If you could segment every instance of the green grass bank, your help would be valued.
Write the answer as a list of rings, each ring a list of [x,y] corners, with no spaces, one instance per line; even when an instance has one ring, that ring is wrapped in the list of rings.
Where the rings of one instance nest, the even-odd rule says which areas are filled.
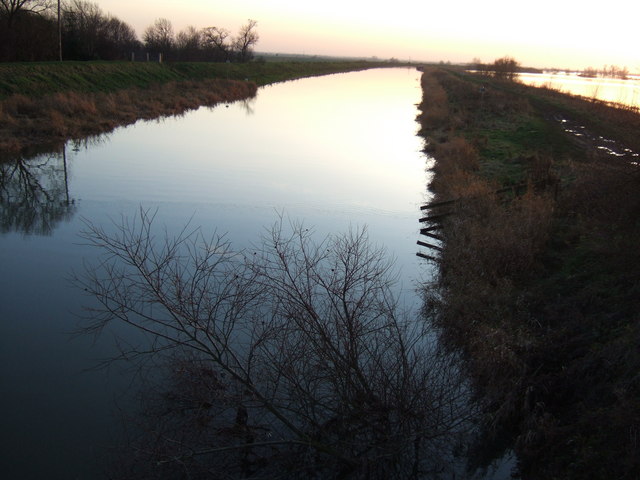
[[[57,62],[35,63],[0,63],[0,101],[14,94],[39,97],[50,94],[69,91],[81,93],[111,92],[131,88],[148,88],[154,85],[175,81],[212,79],[245,80],[255,82],[258,86],[297,78],[370,68],[390,64],[359,61],[295,62],[271,62],[231,63],[210,63],[204,62],[182,63],[132,62]]]
[[[432,188],[438,200],[453,200],[438,232],[443,241],[437,285],[439,294],[431,299],[432,312],[447,344],[463,353],[485,414],[483,432],[475,452],[479,463],[498,457],[508,447],[518,454],[520,475],[524,480],[640,478],[640,276],[637,240],[640,236],[640,173],[638,166],[640,119],[638,112],[586,99],[452,70],[428,69],[423,76],[423,99],[420,118],[427,151],[435,158]],[[521,196],[499,191],[510,185],[524,185]]]

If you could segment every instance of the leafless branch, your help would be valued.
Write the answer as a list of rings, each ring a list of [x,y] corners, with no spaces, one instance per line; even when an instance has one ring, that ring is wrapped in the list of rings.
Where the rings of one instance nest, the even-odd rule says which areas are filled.
[[[98,301],[89,311],[88,332],[98,332],[114,321],[130,325],[154,338],[151,348],[130,350],[155,354],[172,350],[171,365],[181,365],[164,391],[173,392],[160,403],[166,414],[150,416],[153,425],[166,420],[170,426],[158,433],[152,456],[157,465],[179,464],[201,469],[221,463],[238,476],[286,470],[289,476],[342,473],[379,478],[392,474],[407,478],[432,468],[434,459],[448,458],[453,439],[470,427],[469,392],[452,357],[437,350],[434,338],[416,319],[399,314],[394,287],[393,267],[384,250],[371,247],[365,228],[316,242],[314,233],[300,224],[278,222],[252,251],[235,252],[223,237],[205,238],[199,229],[187,226],[174,238],[156,233],[153,213],[142,209],[134,221],[123,219],[109,230],[89,224],[82,237],[104,253],[99,264],[87,267],[84,275],[76,278],[76,283]]]

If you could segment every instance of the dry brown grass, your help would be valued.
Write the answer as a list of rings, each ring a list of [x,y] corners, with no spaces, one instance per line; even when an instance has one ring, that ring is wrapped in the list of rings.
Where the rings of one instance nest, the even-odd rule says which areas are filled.
[[[476,197],[456,203],[456,211],[446,227],[448,255],[459,257],[451,260],[464,266],[465,275],[482,279],[490,284],[495,284],[502,277],[514,277],[532,267],[548,236],[553,210],[553,198],[536,194],[531,191],[505,205],[495,196]],[[471,250],[468,245],[474,245]]]
[[[55,110],[49,110],[49,124],[50,132],[54,135],[59,136],[63,136],[67,134],[68,130],[68,123],[65,119],[64,115],[60,112]]]
[[[483,173],[488,160],[524,170],[522,177],[532,185],[523,197],[494,194],[502,185],[493,185],[480,177],[471,160],[471,149],[455,141],[456,135],[470,137],[483,121],[482,134],[489,136],[513,119],[534,119],[526,127],[553,121],[552,103],[539,100],[528,104],[516,86],[512,93],[490,87],[482,97],[473,92],[473,81],[464,86],[464,77],[443,72],[436,75],[448,97],[452,119],[426,133],[436,163],[431,187],[442,200],[458,198],[452,215],[444,220],[439,296],[432,298],[445,340],[466,354],[468,367],[487,412],[483,444],[510,442],[518,455],[522,478],[636,478],[640,467],[638,451],[640,381],[637,374],[640,363],[638,352],[640,280],[640,251],[636,246],[640,231],[640,175],[637,164],[590,150],[588,142],[566,149],[561,136],[543,127],[532,142],[525,135],[510,137],[509,142],[525,141],[527,148],[502,160],[488,158],[487,138],[476,138],[471,144],[482,152]],[[593,116],[593,126],[608,121],[605,114],[581,104],[567,111]],[[555,149],[536,148],[536,142],[543,147],[546,138]],[[606,136],[606,130],[593,129]]]
[[[640,189],[640,173],[636,165],[618,161],[614,159],[597,159],[592,161],[580,162],[573,162],[567,170],[572,179],[571,188],[562,191],[562,198],[564,207],[567,212],[588,220],[593,223],[602,223],[621,226],[633,226],[638,216],[640,205],[640,198],[637,193]]]
[[[43,99],[38,103],[38,107],[46,111],[54,111],[64,116],[90,117],[98,114],[96,103],[96,97],[93,95],[85,95],[74,92],[67,92],[65,93],[56,93]]]
[[[441,254],[441,296],[432,301],[439,312],[438,322],[442,329],[442,339],[451,347],[464,353],[468,370],[481,395],[481,401],[489,414],[484,420],[490,438],[497,433],[492,431],[521,420],[523,400],[526,396],[527,380],[532,352],[538,348],[541,340],[537,318],[531,316],[527,296],[522,294],[521,284],[538,266],[550,234],[555,201],[551,196],[536,194],[533,190],[507,203],[490,192],[487,184],[474,179],[472,174],[458,176],[467,186],[466,197],[457,202],[453,214],[447,218],[444,227],[444,249]],[[459,191],[463,194],[463,186],[459,184]]]
[[[8,118],[18,119],[24,117],[35,116],[39,110],[37,102],[35,99],[23,95],[17,94],[10,97],[1,103],[3,111]]]
[[[149,119],[165,116],[181,114],[188,110],[197,108],[203,105],[210,106],[226,101],[234,101],[254,96],[258,88],[253,83],[230,80],[210,79],[201,81],[173,82],[148,89],[135,89],[125,90],[114,93],[93,93],[60,92],[37,99],[20,95],[13,95],[0,103],[0,152],[11,152],[16,153],[38,143],[54,143],[62,142],[70,138],[77,139],[96,134],[108,132],[117,126],[132,123],[139,119]]]
[[[455,171],[474,172],[479,169],[479,157],[476,149],[465,139],[461,137],[455,136],[442,143],[436,143],[428,146],[428,150],[438,161],[434,168],[437,173],[448,174]]]
[[[479,157],[477,149],[464,138],[455,134],[456,126],[460,125],[460,121],[450,110],[448,96],[440,81],[441,74],[438,70],[428,69],[422,77],[423,98],[420,107],[421,112],[419,117],[422,127],[421,134],[427,141],[425,151],[437,159],[432,168],[435,174],[432,181],[431,188],[439,199],[457,198],[472,195],[481,195],[489,192],[491,188],[475,174],[479,168]]]
[[[422,102],[419,106],[421,113],[419,116],[420,121],[425,131],[433,128],[440,129],[450,121],[450,115],[447,94],[440,84],[434,76],[432,69],[422,76],[421,81],[423,96]]]
[[[449,283],[454,282],[463,289],[491,295],[506,279],[516,279],[529,273],[535,266],[538,257],[549,237],[555,202],[551,196],[535,194],[531,189],[524,195],[513,200],[506,204],[493,194],[477,195],[487,188],[481,183],[470,183],[470,195],[457,202],[453,213],[445,224],[445,248],[442,261]]]
[[[499,115],[512,111],[527,112],[527,105],[495,91],[481,95],[457,78],[441,71],[422,83],[429,86],[438,104],[449,103],[449,117],[431,124],[427,116],[426,125],[427,151],[436,159],[431,187],[439,200],[457,199],[451,215],[447,217],[443,225],[444,249],[441,254],[440,269],[440,295],[430,301],[439,311],[438,320],[443,328],[443,339],[454,348],[464,352],[469,370],[491,415],[486,420],[489,428],[506,424],[518,418],[526,388],[521,382],[528,367],[527,360],[538,341],[536,320],[529,317],[526,297],[520,294],[520,282],[538,267],[551,231],[555,202],[553,196],[536,193],[531,186],[523,196],[509,199],[495,193],[502,185],[495,184],[480,176],[480,145],[474,145],[455,131],[469,129],[478,114],[485,115],[489,112]],[[553,160],[540,154],[528,160],[530,180],[548,177]],[[425,106],[433,95],[425,91]],[[438,112],[446,112],[446,106],[438,106]],[[433,82],[446,86],[434,87]]]
[[[435,192],[439,192],[438,197],[444,200],[452,199],[471,198],[482,198],[490,195],[495,191],[496,187],[472,172],[464,171],[460,169],[452,169],[447,172],[438,171],[433,178],[430,186]]]

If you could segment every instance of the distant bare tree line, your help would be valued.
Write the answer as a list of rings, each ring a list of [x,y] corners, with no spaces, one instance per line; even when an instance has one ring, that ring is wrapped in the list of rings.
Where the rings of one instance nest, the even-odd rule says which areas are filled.
[[[141,41],[129,24],[110,14],[105,14],[97,3],[80,0],[65,0],[60,2],[60,44],[58,36],[58,2],[54,0],[0,0],[0,61],[42,61],[59,59],[61,46],[63,60],[157,60],[161,57],[166,60],[195,61],[247,61],[253,59],[253,49],[258,40],[257,21],[251,20],[241,27],[235,38],[227,29],[215,26],[198,29],[191,25],[176,35],[169,19],[159,18],[145,30]]]
[[[519,62],[512,57],[507,56],[496,59],[493,63],[484,63],[478,58],[474,58],[469,65],[478,72],[485,75],[489,75],[507,80],[511,80],[515,79],[516,74],[523,71]],[[605,77],[627,79],[629,74],[628,67],[619,67],[615,65],[605,65],[600,69],[590,67],[583,69],[580,75],[584,77],[594,78],[597,77]]]
[[[520,63],[513,58],[508,56],[506,56],[495,60],[492,64],[483,64],[480,59],[474,58],[472,62],[473,67],[479,72],[485,75],[491,75],[497,78],[510,81],[514,80],[516,75],[520,70]]]
[[[587,68],[582,71],[581,76],[588,77],[606,77],[626,79],[629,75],[629,71],[627,67],[620,67],[613,65],[610,66],[606,65],[601,69],[590,67]]]

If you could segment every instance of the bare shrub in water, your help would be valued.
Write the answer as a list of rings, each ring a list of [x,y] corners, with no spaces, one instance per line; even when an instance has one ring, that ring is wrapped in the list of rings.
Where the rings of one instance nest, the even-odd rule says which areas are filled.
[[[282,222],[276,225],[253,251],[234,252],[221,237],[206,241],[198,230],[185,230],[176,238],[155,239],[151,215],[143,210],[138,221],[122,221],[113,235],[91,224],[84,239],[104,252],[104,259],[75,281],[99,302],[89,312],[92,323],[88,330],[98,332],[114,321],[127,324],[151,336],[151,346],[126,352],[126,356],[171,354],[172,379],[147,413],[151,435],[135,445],[147,470],[134,468],[137,477],[172,478],[185,471],[195,478],[243,478],[252,475],[274,478],[348,477],[357,478],[438,478],[437,472],[450,474],[453,442],[468,429],[473,412],[468,403],[468,389],[461,378],[454,358],[439,351],[425,325],[399,313],[391,268],[384,251],[371,247],[363,229],[315,243],[311,232],[296,224],[288,232]]]

